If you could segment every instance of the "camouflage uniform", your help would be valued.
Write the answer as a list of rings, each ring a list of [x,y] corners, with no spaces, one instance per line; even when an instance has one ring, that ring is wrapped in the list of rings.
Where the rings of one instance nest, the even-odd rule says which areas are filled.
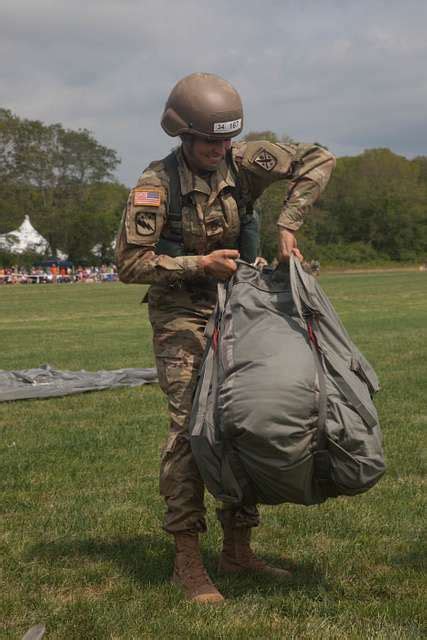
[[[246,205],[252,204],[271,183],[286,179],[288,187],[286,199],[277,224],[295,231],[301,226],[304,212],[318,197],[325,186],[335,163],[334,156],[318,145],[272,143],[267,141],[233,142],[229,154],[217,170],[206,180],[190,171],[184,159],[181,147],[176,150],[181,191],[185,198],[182,210],[182,228],[185,256],[173,257],[155,254],[155,246],[168,224],[168,195],[169,179],[163,161],[151,162],[130,194],[117,241],[116,256],[120,279],[125,282],[151,284],[148,300],[160,386],[168,399],[171,422],[170,434],[162,455],[160,475],[160,490],[168,505],[164,527],[169,533],[202,531],[206,529],[203,499],[203,484],[192,456],[188,436],[188,423],[196,380],[205,345],[204,329],[216,302],[216,282],[204,273],[198,257],[217,249],[237,247],[241,220],[246,211]],[[258,513],[254,505],[247,505],[234,515],[239,526],[249,527],[258,525]],[[239,201],[240,211],[232,193],[237,171],[243,196]]]

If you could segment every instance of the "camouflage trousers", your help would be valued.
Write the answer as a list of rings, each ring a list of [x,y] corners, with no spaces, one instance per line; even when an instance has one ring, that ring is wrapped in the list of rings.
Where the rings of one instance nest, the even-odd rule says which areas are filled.
[[[150,321],[153,329],[153,342],[160,387],[167,397],[170,417],[170,432],[162,453],[160,465],[160,492],[166,502],[167,508],[163,527],[168,533],[184,532],[201,532],[206,530],[204,498],[204,485],[191,451],[188,429],[194,391],[197,381],[197,374],[202,360],[206,342],[203,331],[216,303],[216,288],[187,287],[173,288],[153,285],[148,295]],[[235,525],[243,527],[258,526],[259,515],[255,504],[234,510]],[[217,515],[222,522],[222,512],[218,509]]]

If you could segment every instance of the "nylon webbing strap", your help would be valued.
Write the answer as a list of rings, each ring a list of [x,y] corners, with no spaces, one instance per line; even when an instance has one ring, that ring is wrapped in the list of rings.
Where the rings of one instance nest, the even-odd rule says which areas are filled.
[[[215,330],[217,313],[217,309],[215,308],[210,317],[206,325],[204,330],[204,334],[207,339],[211,339]]]
[[[218,303],[218,307],[219,315],[221,316],[224,312],[227,293],[227,286],[223,283],[218,283],[217,288]]]
[[[317,440],[313,454],[314,466],[314,473],[323,494],[327,495],[331,482],[331,464],[328,446],[326,429],[327,407],[327,395],[326,378],[316,337],[313,331],[312,318],[308,318],[307,323],[308,333],[310,345],[313,355],[318,379],[319,391],[318,425]]]
[[[377,425],[377,418],[375,414],[365,405],[346,379],[347,371],[338,363],[336,357],[334,360],[330,355],[326,360],[327,364],[336,374],[339,384],[340,390],[346,398],[351,404],[354,409],[364,421],[368,427],[373,428]]]
[[[317,449],[323,449],[327,447],[326,423],[327,411],[327,398],[326,379],[325,374],[317,347],[310,338],[310,344],[313,354],[318,378],[319,390],[318,426]]]
[[[169,179],[168,207],[167,222],[167,230],[161,235],[167,240],[182,245],[183,243],[182,218],[182,209],[186,201],[191,198],[182,195],[181,188],[178,159],[176,154],[173,150],[170,154],[163,159],[164,167]],[[240,211],[241,206],[242,193],[240,177],[232,161],[230,161],[226,164],[231,168],[235,182],[235,187],[230,189],[237,204]],[[252,213],[252,204],[246,205],[246,213]]]
[[[182,243],[183,239],[182,228],[182,200],[181,187],[178,168],[178,160],[176,154],[172,151],[164,160],[164,167],[168,175],[169,181],[168,206],[167,223],[169,227],[169,231],[167,235],[167,239],[172,240],[178,243]]]
[[[221,483],[223,488],[227,495],[231,495],[238,504],[256,504],[256,496],[250,479],[241,462],[238,454],[234,449],[230,440],[224,438],[221,459]]]
[[[243,496],[243,491],[237,479],[231,464],[230,455],[232,452],[228,441],[224,440],[221,457],[221,484],[226,495],[232,496],[239,503],[241,503]]]
[[[204,335],[209,339],[211,339],[214,333],[216,327],[219,323],[221,317],[224,311],[226,299],[227,291],[226,285],[222,283],[218,283],[217,288],[217,303],[215,308],[209,319],[204,331]]]
[[[208,352],[205,361],[204,369],[201,373],[202,377],[202,384],[198,400],[198,414],[197,418],[199,427],[194,429],[192,435],[200,435],[207,410],[207,406],[209,394],[212,384],[215,366],[216,365],[214,352],[211,347]],[[199,418],[203,415],[203,419]]]

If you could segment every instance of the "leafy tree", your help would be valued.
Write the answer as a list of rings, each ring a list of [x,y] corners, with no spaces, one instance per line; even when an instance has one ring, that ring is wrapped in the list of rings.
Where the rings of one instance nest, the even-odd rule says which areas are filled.
[[[427,252],[427,240],[426,227],[427,223],[426,188],[419,179],[420,169],[416,164],[385,149],[371,149],[356,157],[338,159],[336,172],[323,196],[320,204],[328,213],[325,223],[318,231],[316,239],[321,244],[342,242],[346,243],[363,242],[372,246],[377,252],[395,260],[408,259]]]
[[[353,262],[379,259],[408,260],[427,257],[427,156],[421,156],[411,161],[386,149],[372,149],[354,157],[345,157],[337,159],[337,167],[327,188],[311,211],[306,212],[304,224],[298,234],[299,244],[306,258],[318,258]],[[261,233],[261,253],[270,260],[276,255],[276,223],[286,192],[286,187],[283,182],[273,183],[256,202],[262,218]],[[280,141],[272,131],[249,133],[246,139],[267,139],[274,142]]]
[[[427,184],[427,156],[418,156],[413,159],[412,164],[413,164],[418,168],[419,174],[419,179],[421,183]]]
[[[0,109],[0,234],[18,227],[25,214],[29,214],[35,227],[48,239],[53,252],[60,248],[75,262],[90,259],[92,247],[97,244],[103,260],[112,259],[111,244],[119,224],[122,209],[127,197],[127,188],[115,181],[113,174],[119,163],[116,152],[98,143],[88,130],[67,130],[60,124],[46,125],[37,120],[22,119],[5,109]],[[427,155],[409,160],[386,149],[370,149],[357,156],[338,158],[336,169],[327,188],[310,212],[306,213],[305,222],[298,235],[299,244],[307,258],[320,258],[324,261],[359,262],[381,258],[397,260],[427,259]],[[258,200],[256,205],[261,215],[261,253],[270,260],[275,257],[277,242],[277,221],[286,193],[286,181],[272,184]],[[279,136],[271,131],[249,132],[245,139],[285,143],[293,142],[286,134]]]
[[[0,228],[4,233],[21,222],[25,213],[30,215],[34,225],[48,240],[53,254],[58,248],[66,252],[72,260],[78,260],[88,255],[93,245],[99,243],[110,244],[113,237],[113,228],[127,195],[127,188],[114,182],[113,173],[120,162],[115,151],[98,143],[87,129],[75,131],[66,129],[60,124],[46,125],[36,120],[21,119],[4,109],[0,113]]]

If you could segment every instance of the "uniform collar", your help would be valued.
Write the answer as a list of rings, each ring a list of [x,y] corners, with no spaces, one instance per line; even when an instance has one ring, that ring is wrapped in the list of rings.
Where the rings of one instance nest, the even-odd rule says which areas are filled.
[[[186,162],[183,155],[182,146],[175,150],[178,162],[178,170],[182,195],[197,191],[209,196],[209,202],[213,202],[219,193],[225,188],[235,186],[235,180],[231,168],[228,164],[226,158],[222,161],[217,171],[211,174],[210,184],[205,180],[191,171]]]

